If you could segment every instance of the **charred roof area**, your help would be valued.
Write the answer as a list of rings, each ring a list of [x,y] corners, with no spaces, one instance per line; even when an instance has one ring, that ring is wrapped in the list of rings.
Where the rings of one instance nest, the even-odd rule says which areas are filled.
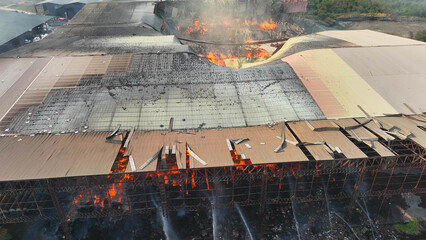
[[[276,65],[237,70],[214,65],[205,59],[192,54],[178,53],[170,54],[146,54],[82,57],[55,57],[46,66],[42,74],[33,86],[33,94],[44,93],[45,97],[40,105],[29,105],[27,109],[18,112],[6,127],[11,131],[27,134],[49,132],[102,131],[112,130],[119,124],[127,128],[135,128],[141,130],[160,130],[168,128],[170,119],[174,119],[174,128],[181,129],[235,127],[242,127],[269,124],[286,120],[304,120],[323,119],[323,115],[310,95],[287,63],[281,63]],[[73,69],[86,69],[80,76],[69,71]],[[57,76],[54,71],[61,67],[62,74]]]
[[[188,46],[183,45],[176,39],[165,36],[160,32],[155,30],[150,26],[155,22],[160,21],[153,12],[154,6],[152,2],[106,2],[104,3],[95,3],[87,4],[68,24],[57,29],[42,41],[24,46],[20,48],[4,53],[0,57],[37,57],[89,55],[132,53],[173,52],[189,52]]]
[[[264,61],[275,54],[281,48],[288,38],[329,29],[314,21],[289,13],[306,12],[307,1],[166,1],[155,4],[154,12],[163,19],[162,25],[156,28],[164,34],[172,34],[176,36],[185,44],[189,46],[197,54],[208,59],[214,64],[236,68],[243,68],[248,64]]]
[[[1,55],[0,61],[6,69],[16,63],[9,62],[8,57],[15,56],[28,59],[25,63],[25,70],[20,78],[13,80],[17,85],[22,84],[22,89],[29,88],[20,95],[11,91],[0,97],[6,104],[0,111],[1,118],[0,125],[2,131],[25,134],[70,132],[111,131],[120,123],[123,127],[139,130],[167,130],[173,118],[173,129],[186,129],[242,127],[272,124],[286,120],[315,120],[324,118],[323,114],[296,74],[288,64],[280,61],[270,65],[246,69],[233,69],[216,65],[197,55],[189,45],[183,44],[174,35],[165,35],[169,30],[161,28],[169,21],[154,13],[158,6],[151,2],[103,2],[88,4],[66,25],[56,29],[52,34],[42,41],[19,48]],[[250,26],[259,33],[268,36],[271,32],[263,31],[269,28],[272,20]],[[193,10],[185,10],[188,14]]]

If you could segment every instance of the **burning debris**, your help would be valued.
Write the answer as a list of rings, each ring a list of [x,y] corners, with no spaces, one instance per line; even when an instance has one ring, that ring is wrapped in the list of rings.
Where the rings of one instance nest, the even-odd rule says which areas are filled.
[[[306,11],[307,0],[287,0],[285,1],[184,1],[175,2],[169,1],[156,3],[154,13],[163,20],[161,29],[162,33],[175,35],[186,45],[190,46],[192,50],[200,56],[205,58],[217,65],[235,68],[241,68],[245,64],[264,60],[268,58],[281,48],[287,39],[298,36],[324,30],[314,22],[292,14]]]
[[[230,67],[237,68],[241,68],[243,63],[251,63],[257,61],[265,60],[271,56],[271,53],[263,48],[259,45],[246,45],[239,47],[238,54],[233,56],[231,53],[225,54],[221,52],[211,52],[214,51],[219,51],[217,50],[208,51],[207,55],[198,54],[198,56],[206,58],[211,62],[217,65]],[[222,51],[229,51],[225,46]]]
[[[199,56],[204,57],[213,63],[219,65],[237,68],[241,68],[243,63],[250,63],[256,61],[260,61],[270,57],[283,43],[283,36],[280,30],[278,22],[271,17],[264,17],[271,14],[249,14],[249,10],[244,11],[237,13],[225,9],[227,4],[235,4],[233,3],[222,4],[216,3],[184,2],[170,5],[171,3],[165,4],[161,3],[156,6],[158,15],[164,19],[164,33],[170,34],[174,34],[197,52]],[[163,13],[159,13],[159,8],[164,8],[166,13],[171,8],[176,14],[170,15]],[[272,42],[268,44],[255,44],[266,40]],[[215,15],[210,14],[213,9],[217,10]],[[190,15],[182,14],[189,11]]]
[[[282,46],[282,42],[275,44],[256,44],[259,40],[253,40],[253,32],[260,32],[257,37],[269,39],[269,37],[264,34],[273,35],[273,31],[277,28],[277,24],[271,19],[260,24],[259,25],[254,17],[253,20],[240,23],[240,19],[234,19],[230,21],[223,20],[217,24],[210,24],[206,22],[198,20],[194,21],[193,26],[187,26],[184,31],[179,25],[175,27],[177,36],[183,36],[187,39],[186,43],[190,45],[199,52],[198,56],[206,58],[211,62],[217,65],[237,68],[241,68],[243,63],[249,63],[266,59],[270,57],[278,48]],[[215,33],[220,31],[223,28],[223,33],[219,35]],[[196,43],[190,41],[191,40],[201,40]],[[215,39],[220,35],[224,37],[220,39]],[[212,41],[217,44],[208,44]],[[201,42],[205,40],[205,45]],[[224,45],[219,44],[224,43]]]
[[[196,20],[192,23],[184,23],[186,22],[179,23],[175,27],[175,33],[177,36],[186,37],[190,39],[197,40],[216,41],[219,43],[241,43],[240,40],[248,39],[252,36],[257,36],[258,38],[265,37],[270,37],[275,35],[273,31],[275,31],[278,25],[272,19],[266,20],[260,23],[255,19],[243,21],[238,18],[228,20],[224,20],[213,23],[206,21]],[[228,37],[224,39],[219,36],[225,36]],[[182,28],[180,24],[185,25]],[[217,34],[222,31],[222,34]]]

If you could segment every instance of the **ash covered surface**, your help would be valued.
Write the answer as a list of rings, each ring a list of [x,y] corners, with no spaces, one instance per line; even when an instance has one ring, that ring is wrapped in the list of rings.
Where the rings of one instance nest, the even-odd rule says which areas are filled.
[[[172,53],[177,52],[190,52],[188,46],[182,45],[175,41],[171,41],[166,37],[151,29],[143,26],[137,25],[106,26],[96,27],[89,26],[85,27],[68,25],[57,29],[57,30],[42,41],[24,46],[10,51],[0,55],[0,57],[37,57],[60,56],[93,55],[131,53],[145,53],[168,52]]]
[[[0,57],[36,57],[59,56],[92,55],[130,53],[172,52],[189,52],[188,46],[182,45],[176,40],[172,42],[161,33],[144,23],[144,19],[148,19],[155,18],[153,11],[154,6],[152,2],[101,2],[97,3],[88,4],[66,25],[58,28],[51,34],[42,41],[27,45],[2,54]]]
[[[276,65],[237,70],[214,65],[204,59],[192,54],[179,53],[175,54],[139,54],[133,55],[126,71],[109,73],[83,75],[75,86],[61,87],[53,87],[40,106],[32,106],[16,115],[9,125],[11,131],[27,134],[46,132],[111,131],[119,124],[127,128],[135,128],[139,130],[163,130],[168,129],[170,118],[174,118],[174,129],[189,129],[200,128],[243,127],[269,124],[286,120],[305,120],[324,119],[323,114],[298,78],[288,64],[282,63]]]
[[[112,131],[119,123],[124,127],[140,130],[166,130],[172,117],[174,129],[242,127],[270,124],[287,120],[308,120],[325,119],[323,114],[289,65],[283,62],[272,65],[240,70],[235,70],[214,65],[204,59],[189,53],[189,46],[181,44],[174,36],[165,36],[142,22],[150,22],[158,25],[158,17],[154,15],[154,4],[149,2],[126,2],[124,3],[99,3],[87,4],[67,25],[56,29],[54,33],[42,41],[5,53],[1,57],[55,57],[45,67],[38,82],[44,82],[30,88],[31,92],[39,97],[41,104],[30,104],[24,108],[12,109],[13,114],[7,115],[7,123],[2,123],[2,130],[8,129],[12,132],[27,134],[85,131]],[[113,59],[121,57],[109,54],[124,54],[131,52],[128,64]],[[33,96],[25,93],[22,99],[33,99]]]

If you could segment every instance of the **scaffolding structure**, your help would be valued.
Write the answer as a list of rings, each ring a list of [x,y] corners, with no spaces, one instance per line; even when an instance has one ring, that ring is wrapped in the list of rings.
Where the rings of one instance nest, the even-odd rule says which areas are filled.
[[[258,214],[262,216],[266,204],[284,204],[339,199],[351,199],[352,205],[358,197],[377,197],[385,199],[391,196],[403,193],[426,193],[426,182],[424,178],[426,165],[426,150],[411,140],[395,140],[384,144],[397,155],[392,157],[373,156],[361,159],[340,159],[321,161],[290,162],[269,164],[252,164],[221,167],[190,169],[157,170],[156,172],[114,173],[106,175],[69,177],[46,179],[0,182],[0,224],[17,223],[41,220],[56,220],[61,222],[65,233],[70,237],[68,222],[72,219],[85,218],[98,218],[131,215],[156,211],[160,207],[165,216],[170,211],[184,210],[189,211],[198,211],[213,208],[232,208],[236,203],[241,206],[259,206]]]

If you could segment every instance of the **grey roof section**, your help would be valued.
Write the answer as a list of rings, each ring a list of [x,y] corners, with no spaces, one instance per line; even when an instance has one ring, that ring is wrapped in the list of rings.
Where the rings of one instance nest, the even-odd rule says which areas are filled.
[[[95,25],[127,24],[132,23],[141,23],[142,18],[147,15],[154,15],[154,6],[152,2],[127,2],[123,3],[117,2],[97,2],[99,3],[88,4],[83,7],[69,23],[70,24]]]
[[[88,4],[86,3],[100,2],[97,0],[47,0],[40,2],[34,5],[39,5],[48,3],[60,5],[65,5],[75,3],[81,3]]]
[[[55,31],[41,41],[14,49],[0,55],[0,57],[38,57],[88,55],[136,53],[176,52],[186,52],[190,51],[188,45],[183,45],[175,41],[171,44],[165,44],[169,43],[168,38],[164,38],[162,34],[143,23],[144,19],[156,20],[148,23],[158,26],[158,21],[153,13],[153,7],[152,2],[126,2],[122,3],[108,2],[86,4],[68,24],[55,29]],[[151,37],[157,35],[159,39],[137,42],[145,37]]]
[[[9,11],[0,10],[0,46],[37,26],[46,22],[52,18],[52,16],[44,16],[32,14],[28,14]]]
[[[76,87],[58,88],[52,89],[40,106],[34,106],[16,116],[9,126],[11,131],[27,134],[49,131],[53,132],[96,131],[112,131],[119,123],[124,128],[136,128],[136,130],[167,130],[170,119],[174,118],[173,129],[236,127],[257,126],[289,120],[305,120],[324,119],[323,114],[301,82],[287,63],[281,63],[277,65],[237,70],[214,65],[207,60],[192,54],[176,53],[174,54],[138,54],[133,56],[127,71],[120,73],[107,73],[101,76],[86,76],[81,79]],[[26,124],[28,112],[32,113],[30,122]]]

